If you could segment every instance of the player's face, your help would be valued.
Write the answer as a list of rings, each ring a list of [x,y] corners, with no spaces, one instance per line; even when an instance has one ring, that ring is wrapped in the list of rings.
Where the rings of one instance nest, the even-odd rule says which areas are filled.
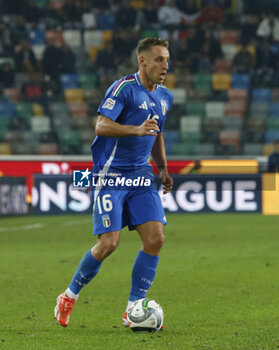
[[[154,84],[161,84],[164,82],[168,68],[169,56],[169,52],[167,48],[160,46],[154,46],[144,53],[143,67],[145,68],[146,75],[149,80]]]

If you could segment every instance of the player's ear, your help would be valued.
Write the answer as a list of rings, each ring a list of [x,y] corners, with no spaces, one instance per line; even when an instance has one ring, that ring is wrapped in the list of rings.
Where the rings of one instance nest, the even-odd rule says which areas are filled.
[[[138,60],[139,66],[144,66],[145,68],[146,64],[145,61],[145,57],[142,55],[138,57]]]

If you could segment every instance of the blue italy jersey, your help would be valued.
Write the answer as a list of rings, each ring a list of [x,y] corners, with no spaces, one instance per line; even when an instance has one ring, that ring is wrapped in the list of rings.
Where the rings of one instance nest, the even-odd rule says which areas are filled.
[[[173,93],[163,85],[157,84],[155,91],[150,91],[143,87],[137,73],[127,76],[113,83],[107,91],[103,101],[99,106],[98,113],[114,121],[124,125],[134,125],[139,126],[147,119],[156,119],[161,132],[163,131],[167,113],[171,107],[173,102]],[[136,136],[116,138],[97,136],[92,143],[91,148],[95,171],[110,167],[126,170],[143,166],[148,164],[148,159],[152,150],[155,139],[154,136],[148,135],[141,137]]]

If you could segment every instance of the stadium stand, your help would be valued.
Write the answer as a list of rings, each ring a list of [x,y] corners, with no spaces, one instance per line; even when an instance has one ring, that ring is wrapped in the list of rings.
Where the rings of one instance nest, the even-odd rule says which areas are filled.
[[[156,1],[152,6],[152,23],[148,19],[151,15],[145,1],[130,1],[136,15],[126,23],[121,23],[122,1],[111,1],[111,8],[101,9],[92,1],[74,1],[70,11],[66,1],[36,0],[38,18],[27,15],[28,1],[23,0],[20,8],[9,5],[4,1],[2,5],[0,48],[0,154],[88,154],[90,144],[94,136],[93,121],[96,116],[98,106],[109,84],[121,76],[119,72],[129,68],[128,74],[137,69],[134,49],[138,40],[150,36],[169,38],[170,44],[171,62],[166,84],[174,93],[174,105],[168,116],[164,131],[167,153],[173,155],[266,155],[272,150],[271,143],[279,137],[279,44],[273,37],[264,37],[257,35],[257,29],[262,19],[261,10],[264,0],[259,0],[256,5],[251,1],[227,1],[226,7],[215,1],[215,13],[208,12],[207,1],[194,1],[200,12],[191,22],[183,21],[170,26],[159,23],[157,15],[164,1]],[[251,54],[252,59],[249,68],[242,61]],[[238,56],[238,65],[233,64],[236,53],[243,53]],[[265,56],[261,56],[263,47],[267,50]],[[269,45],[263,44],[269,39]],[[26,61],[21,57],[30,57]]]

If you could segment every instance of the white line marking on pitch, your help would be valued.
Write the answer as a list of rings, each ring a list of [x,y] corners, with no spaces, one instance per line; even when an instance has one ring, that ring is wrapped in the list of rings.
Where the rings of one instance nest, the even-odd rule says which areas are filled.
[[[29,230],[34,229],[38,229],[44,227],[44,224],[40,223],[35,223],[37,224],[32,224],[20,226],[8,227],[4,227],[0,228],[0,232],[5,232],[16,231]]]

